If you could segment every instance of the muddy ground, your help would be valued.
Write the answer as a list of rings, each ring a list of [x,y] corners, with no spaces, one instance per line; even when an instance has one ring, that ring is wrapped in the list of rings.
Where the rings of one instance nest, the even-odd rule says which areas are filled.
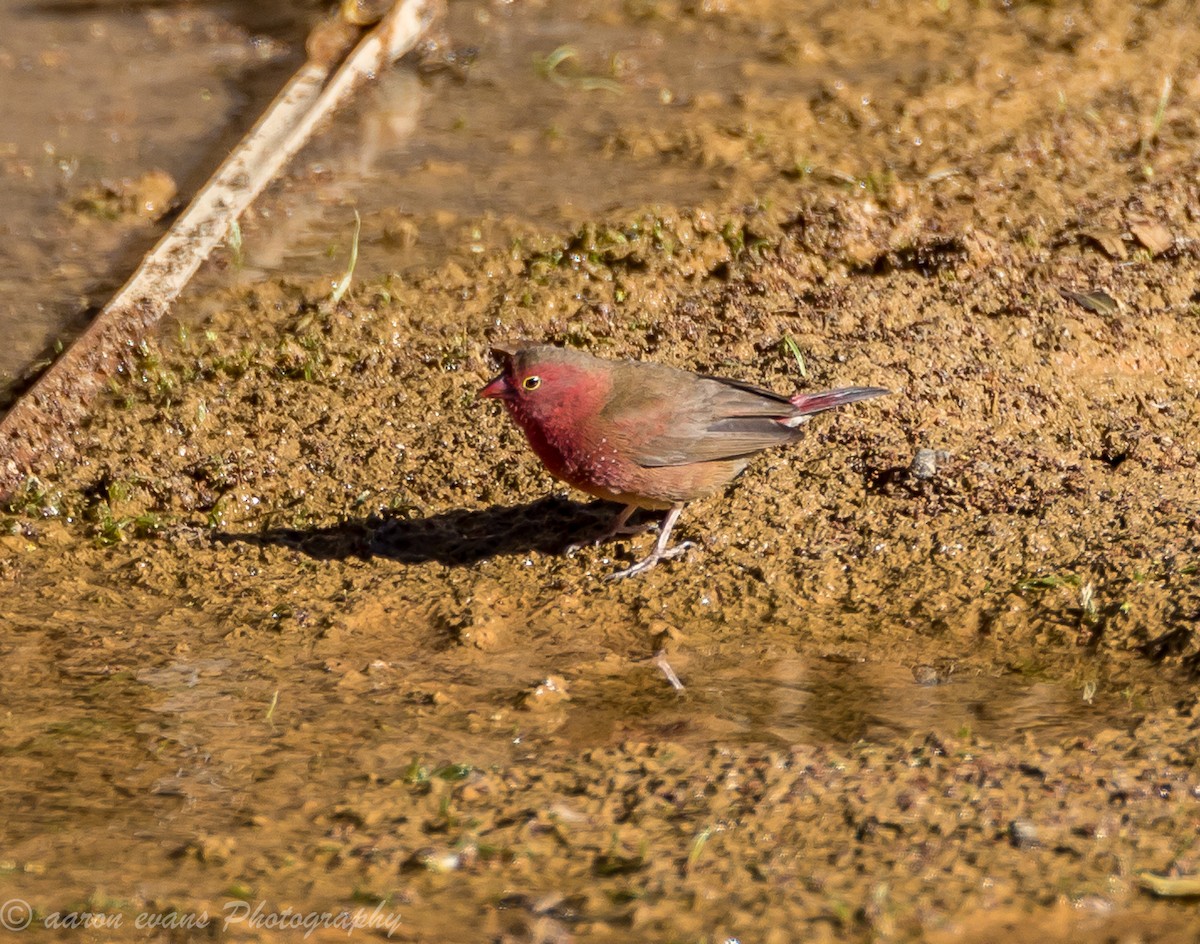
[[[397,209],[364,214],[364,258],[397,262],[360,271],[349,299],[330,306],[327,280],[274,278],[194,295],[177,325],[139,353],[78,435],[80,456],[32,479],[2,521],[0,752],[4,787],[3,889],[33,905],[36,929],[66,910],[122,916],[128,937],[139,913],[237,917],[239,900],[270,914],[364,909],[398,916],[393,939],[428,941],[1194,941],[1200,933],[1195,896],[1154,896],[1145,874],[1186,879],[1200,873],[1200,722],[1193,681],[1200,664],[1200,404],[1200,157],[1200,29],[1187,3],[948,4],[593,3],[573,20],[552,5],[456,7],[449,36],[478,45],[470,64],[421,78],[433,141],[469,131],[460,161],[421,156],[395,187]],[[782,390],[871,383],[895,394],[815,420],[800,446],[761,458],[727,494],[688,508],[678,534],[700,545],[687,557],[620,584],[603,578],[648,549],[651,535],[563,554],[608,513],[554,487],[506,418],[474,393],[494,372],[488,344],[517,336],[744,378]],[[439,214],[434,203],[506,178],[576,187],[560,216],[504,205]],[[573,28],[578,56],[531,69],[529,48],[550,52]],[[676,693],[648,658],[661,647],[687,687]],[[271,928],[244,919],[230,935],[269,939]],[[485,136],[493,166],[471,170]],[[409,247],[446,248],[414,263]]]
[[[250,4],[221,0],[202,4],[126,3],[98,0],[89,3],[15,2],[0,4],[0,173],[0,241],[0,338],[0,408],[5,410],[26,379],[67,343],[123,282],[168,225],[172,211],[193,194],[302,61],[307,4],[266,0]]]

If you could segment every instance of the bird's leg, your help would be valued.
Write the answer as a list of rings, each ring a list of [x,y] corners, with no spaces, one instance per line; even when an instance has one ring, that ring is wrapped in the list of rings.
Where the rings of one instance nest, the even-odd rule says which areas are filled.
[[[567,546],[565,553],[572,554],[589,544],[596,545],[604,543],[615,537],[624,535],[637,534],[649,527],[649,523],[630,526],[627,522],[637,510],[639,506],[631,504],[622,509],[615,517],[607,529],[599,535],[586,541],[576,542]]]
[[[621,510],[615,517],[606,531],[597,538],[595,543],[599,544],[617,536],[634,533],[643,530],[645,526],[627,526],[628,521],[638,509],[638,506],[630,504]]]
[[[667,513],[660,527],[660,532],[653,549],[648,556],[630,567],[610,575],[607,579],[611,581],[632,576],[654,567],[660,560],[675,558],[694,546],[691,541],[685,541],[669,549],[667,547],[670,535],[682,511],[682,504],[675,504]]]

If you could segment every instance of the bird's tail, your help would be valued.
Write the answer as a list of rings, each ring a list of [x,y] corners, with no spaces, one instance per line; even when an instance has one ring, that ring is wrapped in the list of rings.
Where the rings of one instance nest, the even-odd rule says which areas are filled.
[[[799,393],[795,396],[788,398],[800,416],[808,416],[838,407],[844,407],[848,403],[857,403],[862,399],[869,399],[873,397],[881,397],[893,391],[885,390],[880,386],[846,386],[839,390],[828,390],[821,393]]]
[[[876,387],[852,387],[810,394],[798,392],[788,400],[796,411],[795,419],[797,419],[855,402],[889,394],[889,390]]]

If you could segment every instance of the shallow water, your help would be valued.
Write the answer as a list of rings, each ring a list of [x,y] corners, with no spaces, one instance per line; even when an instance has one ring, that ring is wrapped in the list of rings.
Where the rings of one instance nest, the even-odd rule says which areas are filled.
[[[58,342],[66,344],[125,279],[165,229],[173,209],[195,192],[300,62],[307,17],[293,3],[177,5],[65,4],[36,2],[0,4],[0,83],[2,87],[0,150],[0,235],[5,247],[0,260],[0,393]],[[162,171],[163,179],[145,176]]]

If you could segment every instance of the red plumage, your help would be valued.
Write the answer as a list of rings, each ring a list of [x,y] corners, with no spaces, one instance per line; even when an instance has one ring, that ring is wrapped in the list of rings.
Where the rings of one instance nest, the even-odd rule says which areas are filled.
[[[684,551],[688,543],[667,550],[667,540],[684,503],[717,491],[739,475],[756,452],[800,439],[802,426],[813,413],[889,393],[881,388],[849,388],[789,397],[743,382],[701,375],[653,363],[608,360],[557,347],[522,343],[492,348],[505,370],[479,393],[481,397],[500,398],[545,467],[557,478],[586,493],[626,505],[608,536],[620,533],[636,508],[667,510],[653,553],[613,578],[630,576]]]

